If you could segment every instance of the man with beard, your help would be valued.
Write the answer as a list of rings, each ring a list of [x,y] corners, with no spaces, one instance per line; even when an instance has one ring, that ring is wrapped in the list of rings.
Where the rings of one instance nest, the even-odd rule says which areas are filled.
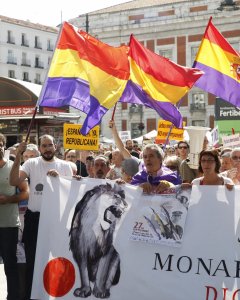
[[[22,182],[17,185],[20,193],[16,194],[16,187],[9,185],[9,176],[13,163],[13,161],[4,158],[5,149],[6,143],[6,139],[4,135],[0,134],[0,253],[1,253],[4,265],[4,269],[7,281],[7,299],[12,300],[20,299],[19,290],[19,283],[17,261],[16,253],[18,240],[18,230],[20,226],[20,222],[18,208],[18,201],[24,200],[28,198],[28,186],[26,181]]]
[[[105,179],[107,174],[108,173],[110,169],[109,165],[109,161],[108,161],[107,157],[106,157],[102,155],[98,155],[100,156],[95,157],[93,166],[93,170],[94,178],[103,179]]]
[[[55,177],[58,176],[73,176],[70,164],[68,162],[58,159],[55,155],[56,149],[56,145],[53,137],[49,135],[42,135],[39,140],[39,149],[41,156],[27,160],[20,169],[21,155],[25,150],[27,145],[24,141],[19,145],[17,154],[10,175],[10,184],[16,186],[28,178],[30,179],[30,193],[28,205],[28,208],[25,214],[25,218],[23,234],[23,241],[25,246],[26,262],[26,299],[30,299],[31,293],[33,274],[36,249],[38,230],[38,226],[44,186],[44,180],[47,175]]]

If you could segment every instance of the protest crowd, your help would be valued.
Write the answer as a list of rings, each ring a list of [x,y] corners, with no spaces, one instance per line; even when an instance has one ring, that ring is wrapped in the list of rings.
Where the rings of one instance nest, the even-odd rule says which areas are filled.
[[[83,177],[112,180],[119,184],[128,184],[142,187],[143,193],[151,194],[156,193],[165,193],[177,186],[190,189],[192,185],[224,185],[230,190],[240,183],[240,148],[225,148],[221,146],[215,148],[210,145],[205,136],[199,158],[199,164],[198,169],[192,169],[189,165],[190,146],[188,141],[181,140],[170,146],[161,144],[149,143],[143,147],[133,140],[127,140],[124,144],[118,134],[114,121],[110,120],[109,125],[114,141],[113,145],[104,146],[100,144],[99,151],[94,152],[83,150],[65,149],[64,158],[57,158],[56,153],[56,146],[54,138],[48,134],[39,138],[39,146],[25,142],[12,146],[9,157],[5,157],[6,137],[0,134],[0,151],[1,179],[2,192],[0,196],[0,249],[7,281],[8,299],[31,299],[31,289],[32,285],[39,219],[42,199],[43,184],[39,184],[47,176],[67,176],[80,182]],[[18,233],[20,225],[19,215],[25,214],[22,222],[23,234],[21,238],[25,248],[26,264],[24,268],[18,267],[16,254],[18,241]],[[28,200],[24,210],[20,207],[23,200]]]
[[[178,188],[191,189],[192,185],[223,186],[231,192],[235,185],[240,185],[240,148],[225,148],[221,145],[212,147],[206,136],[198,136],[198,130],[195,134],[196,141],[200,142],[200,149],[192,149],[191,136],[189,141],[179,140],[170,145],[151,142],[143,146],[130,138],[123,143],[112,118],[108,125],[115,145],[101,146],[95,152],[71,148],[65,150],[63,158],[57,156],[57,147],[54,137],[46,134],[40,137],[38,146],[24,142],[11,146],[6,153],[6,137],[0,133],[0,183],[1,187],[0,200],[0,255],[3,261],[7,284],[7,300],[27,300],[31,299],[41,206],[43,200],[52,201],[44,198],[44,187],[47,177],[66,177],[76,181],[81,185],[82,178],[104,179],[117,184],[138,186],[146,194],[174,193]],[[65,22],[58,40],[57,50],[50,68],[48,77],[38,102],[39,106],[70,105],[88,114],[79,133],[85,136],[100,122],[103,115],[121,99],[126,102],[144,105],[157,111],[162,119],[169,121],[178,128],[183,128],[182,117],[176,105],[193,85],[223,98],[236,105],[239,95],[239,89],[220,88],[218,83],[224,81],[225,74],[229,68],[224,66],[224,73],[221,69],[216,73],[208,73],[211,56],[197,55],[194,66],[200,69],[183,67],[163,58],[157,58],[156,54],[147,49],[135,38],[131,35],[128,52],[125,45],[117,48],[107,45],[81,31],[76,30],[72,25]],[[227,49],[233,58],[239,63],[239,56],[233,48],[227,45],[224,39],[213,25],[210,18],[205,35],[209,40],[200,47],[200,55],[206,45],[217,42],[220,50]],[[25,262],[17,263],[19,252],[19,244],[24,245]],[[92,292],[82,289],[76,289],[76,297],[88,297]],[[100,298],[108,298],[109,290],[104,294],[98,290],[94,292]],[[193,168],[193,154],[199,158]],[[71,64],[79,67],[72,73]],[[67,98],[65,102],[59,104],[58,100]],[[24,215],[21,226],[19,214]],[[164,78],[163,74],[171,74],[170,78]],[[179,218],[179,212],[175,212],[174,218]],[[207,64],[203,72],[200,67]],[[219,90],[227,92],[219,95]],[[164,62],[165,72],[161,71]],[[70,57],[64,59],[67,52]],[[222,56],[216,60],[222,62]],[[107,67],[101,62],[107,61]],[[19,234],[20,225],[23,232]],[[217,84],[211,81],[216,78]],[[81,77],[74,77],[79,73]],[[91,80],[97,76],[98,80]],[[174,92],[170,89],[174,85]],[[180,228],[178,234],[182,235]],[[87,83],[86,78],[91,79]],[[76,85],[76,89],[70,87]],[[87,69],[82,68],[86,65]]]

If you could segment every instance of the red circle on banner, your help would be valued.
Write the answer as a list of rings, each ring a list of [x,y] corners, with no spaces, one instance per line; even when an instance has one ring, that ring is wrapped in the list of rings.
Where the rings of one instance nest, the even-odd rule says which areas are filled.
[[[75,281],[75,270],[73,265],[68,259],[61,257],[53,259],[49,261],[45,268],[43,275],[43,281],[46,292],[50,295],[54,297],[59,297],[63,296],[69,292],[73,286]]]

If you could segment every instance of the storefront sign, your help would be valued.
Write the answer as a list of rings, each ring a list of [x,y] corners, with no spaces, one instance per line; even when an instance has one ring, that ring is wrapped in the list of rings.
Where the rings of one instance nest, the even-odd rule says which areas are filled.
[[[92,150],[98,150],[99,146],[99,126],[94,127],[86,136],[82,135],[80,132],[82,125],[76,124],[64,124],[63,140],[64,146],[65,149]]]
[[[18,106],[14,107],[10,106],[9,107],[5,106],[0,108],[0,115],[5,116],[29,115],[32,115],[35,109],[35,106]]]
[[[215,120],[239,120],[240,114],[240,108],[236,107],[228,102],[220,98],[216,98],[215,109]]]

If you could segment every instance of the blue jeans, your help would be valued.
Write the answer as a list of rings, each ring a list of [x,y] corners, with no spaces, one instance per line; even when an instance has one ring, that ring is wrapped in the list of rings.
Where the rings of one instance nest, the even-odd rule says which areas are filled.
[[[14,300],[19,299],[19,283],[18,270],[16,253],[18,240],[18,227],[9,227],[5,228],[0,228],[0,251],[3,261],[4,265],[4,269],[7,281],[7,292],[8,294],[7,299],[10,300]]]

